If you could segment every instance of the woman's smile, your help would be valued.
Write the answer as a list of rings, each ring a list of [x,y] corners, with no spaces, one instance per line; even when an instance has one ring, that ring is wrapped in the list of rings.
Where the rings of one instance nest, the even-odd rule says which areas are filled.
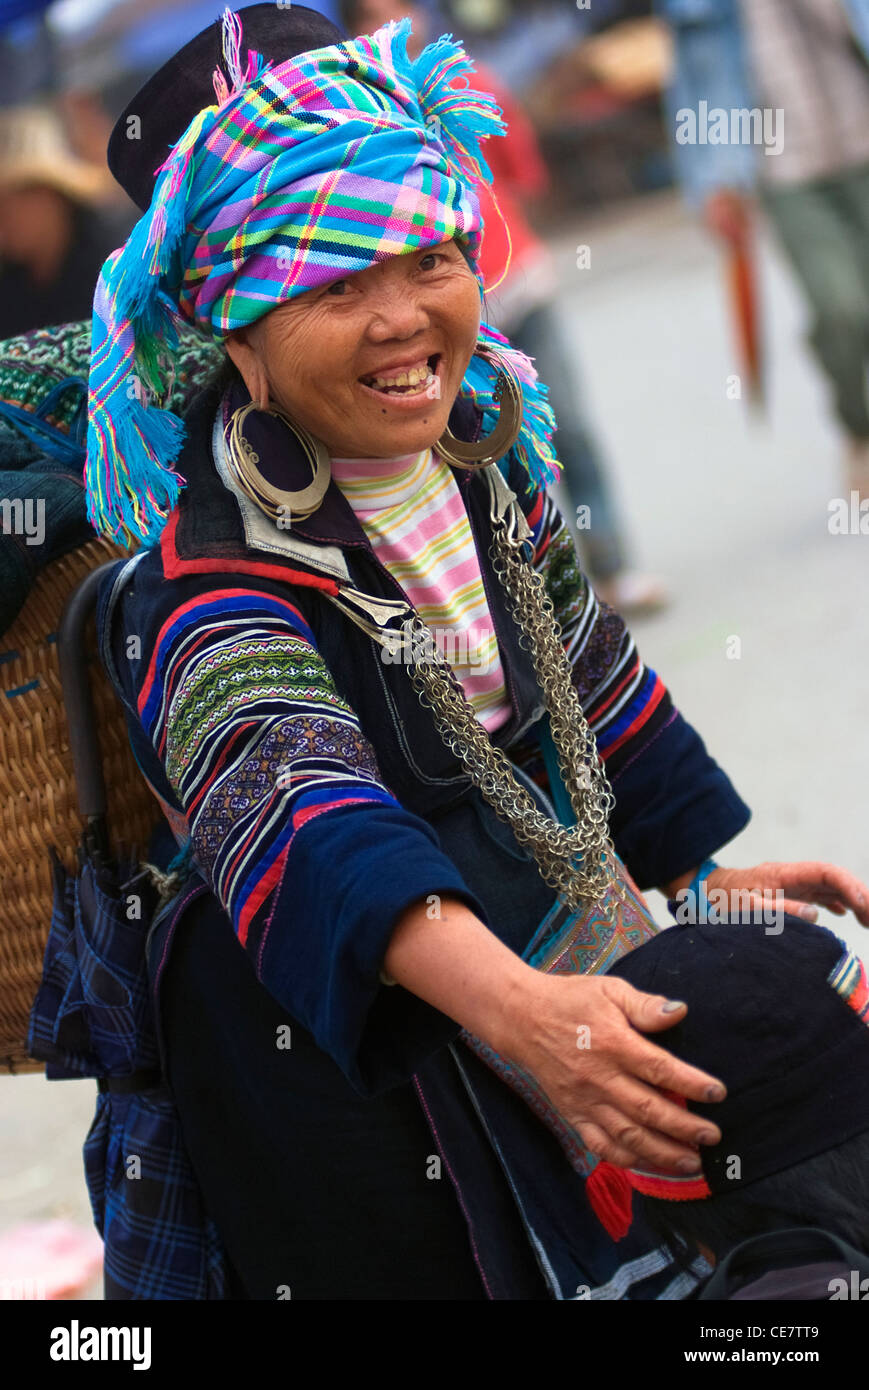
[[[399,408],[405,408],[440,398],[441,378],[438,374],[441,367],[442,354],[433,353],[428,356],[417,359],[409,366],[389,366],[359,378],[359,383],[364,391],[379,398],[386,397]]]
[[[293,298],[274,309],[249,328],[230,335],[226,345],[254,400],[271,402],[319,439],[334,457],[393,457],[434,445],[443,433],[476,344],[480,320],[480,288],[476,277],[454,239],[398,255]]]

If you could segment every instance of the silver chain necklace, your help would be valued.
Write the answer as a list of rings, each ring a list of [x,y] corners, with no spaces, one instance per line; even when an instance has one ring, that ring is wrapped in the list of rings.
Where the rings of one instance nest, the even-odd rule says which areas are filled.
[[[494,746],[471,706],[456,672],[438,648],[431,629],[408,601],[377,600],[345,586],[332,601],[382,645],[393,650],[398,640],[414,657],[408,664],[409,677],[422,706],[431,711],[437,732],[498,816],[509,823],[518,842],[529,847],[543,879],[574,912],[597,905],[608,920],[616,907],[610,890],[618,886],[617,862],[608,827],[615,800],[591,731],[582,710],[550,596],[540,575],[521,552],[531,529],[498,467],[493,464],[483,470],[490,488],[492,536],[489,552],[497,576],[511,601],[512,616],[526,638],[548,714],[561,773],[577,821],[569,828],[545,815],[517,778],[504,751]],[[398,615],[402,619],[401,633],[385,625]]]

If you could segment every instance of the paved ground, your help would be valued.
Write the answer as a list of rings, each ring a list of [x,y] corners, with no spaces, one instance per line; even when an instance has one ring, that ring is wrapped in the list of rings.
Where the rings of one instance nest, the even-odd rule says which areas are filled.
[[[868,739],[863,710],[869,688],[869,657],[864,616],[869,538],[828,533],[828,503],[842,493],[838,439],[826,411],[824,386],[801,342],[802,308],[786,270],[770,247],[762,247],[770,357],[769,408],[766,420],[753,421],[744,402],[727,399],[726,378],[737,370],[716,250],[668,195],[579,224],[554,242],[563,279],[561,305],[582,362],[586,396],[611,465],[637,564],[666,576],[676,597],[666,613],[634,626],[639,646],[755,812],[752,822],[721,858],[733,864],[769,859],[819,858],[839,862],[869,880],[869,856],[864,813]],[[0,1233],[20,1221],[63,1214],[90,1223],[79,1150],[93,1113],[94,1082],[46,1083],[40,1075],[0,1080]],[[839,929],[868,957],[869,937],[852,921]],[[591,247],[591,266],[577,270],[575,248],[581,242]],[[737,636],[742,656],[728,660],[727,641]]]

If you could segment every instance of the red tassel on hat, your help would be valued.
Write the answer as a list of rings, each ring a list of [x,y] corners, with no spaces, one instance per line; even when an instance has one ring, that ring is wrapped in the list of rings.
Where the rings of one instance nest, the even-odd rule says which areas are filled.
[[[619,1241],[627,1235],[632,1224],[632,1206],[633,1188],[625,1170],[604,1161],[600,1161],[586,1180],[586,1191],[594,1213],[613,1241]]]

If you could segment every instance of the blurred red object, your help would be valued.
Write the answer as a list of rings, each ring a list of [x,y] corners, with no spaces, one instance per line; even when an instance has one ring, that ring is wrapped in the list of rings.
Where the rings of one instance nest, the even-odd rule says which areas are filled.
[[[761,337],[761,317],[754,250],[751,237],[730,244],[728,251],[728,274],[731,302],[741,366],[748,385],[748,398],[753,407],[759,410],[763,409],[765,401]]]
[[[79,1298],[101,1271],[104,1245],[94,1229],[80,1227],[64,1218],[49,1221],[21,1223],[0,1236],[0,1301],[37,1299],[58,1300]]]
[[[705,223],[724,245],[728,294],[732,308],[741,372],[747,380],[749,402],[757,409],[762,409],[765,403],[760,300],[752,217],[749,201],[741,191],[725,189],[708,196],[703,211]]]

